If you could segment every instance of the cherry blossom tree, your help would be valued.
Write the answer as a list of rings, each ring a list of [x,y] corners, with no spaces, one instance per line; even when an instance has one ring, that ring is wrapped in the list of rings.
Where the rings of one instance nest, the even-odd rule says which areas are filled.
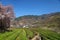
[[[6,31],[8,27],[9,29],[11,21],[11,20],[15,18],[12,6],[3,6],[1,3],[0,6],[0,31]]]

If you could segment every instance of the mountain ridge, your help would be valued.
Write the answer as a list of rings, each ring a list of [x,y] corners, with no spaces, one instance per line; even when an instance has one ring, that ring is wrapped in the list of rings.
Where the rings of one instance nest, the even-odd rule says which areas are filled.
[[[20,27],[22,26],[22,27],[27,25],[29,27],[44,27],[53,28],[57,29],[56,28],[60,30],[60,12],[54,12],[56,13],[45,14],[37,16],[38,15],[27,15],[16,18],[16,19],[14,20],[18,22]]]

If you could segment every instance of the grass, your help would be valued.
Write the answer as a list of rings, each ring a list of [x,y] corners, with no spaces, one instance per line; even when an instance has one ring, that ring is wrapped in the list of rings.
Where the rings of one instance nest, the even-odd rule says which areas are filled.
[[[57,33],[52,31],[39,28],[30,28],[32,29],[28,28],[30,29],[22,28],[18,29],[14,28],[16,29],[12,29],[12,31],[3,33],[0,33],[0,40],[29,40],[29,37],[33,38],[36,31],[37,32],[38,32],[43,39],[44,40],[60,40],[60,34]]]

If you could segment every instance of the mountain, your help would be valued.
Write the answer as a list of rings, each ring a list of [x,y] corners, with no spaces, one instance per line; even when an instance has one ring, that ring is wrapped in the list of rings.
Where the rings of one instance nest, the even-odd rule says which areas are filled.
[[[24,26],[23,27],[27,26],[30,27],[43,27],[52,28],[56,28],[60,29],[60,12],[54,12],[56,13],[52,13],[40,15],[39,16],[37,15],[27,15],[16,18],[15,20],[15,22],[16,20],[20,27]]]

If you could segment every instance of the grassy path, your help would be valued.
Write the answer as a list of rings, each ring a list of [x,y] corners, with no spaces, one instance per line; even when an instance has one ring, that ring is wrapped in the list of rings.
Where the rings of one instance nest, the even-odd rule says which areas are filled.
[[[17,36],[16,40],[28,40],[27,37],[26,33],[24,29],[20,29],[20,33],[18,37]]]

